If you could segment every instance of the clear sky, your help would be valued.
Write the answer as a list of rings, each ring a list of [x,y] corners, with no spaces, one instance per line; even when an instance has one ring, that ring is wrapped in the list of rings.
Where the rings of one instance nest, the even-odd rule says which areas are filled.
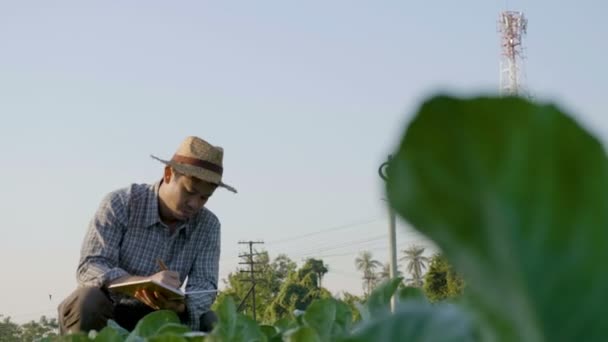
[[[54,314],[57,303],[76,287],[75,272],[83,234],[103,195],[128,184],[157,181],[163,167],[148,156],[152,154],[168,159],[186,135],[197,135],[225,148],[225,181],[240,190],[238,195],[219,190],[208,205],[223,221],[221,277],[237,268],[240,240],[263,240],[272,257],[285,252],[298,262],[308,256],[323,257],[330,270],[323,283],[332,291],[361,292],[361,279],[353,264],[358,251],[370,249],[378,260],[387,261],[387,219],[377,167],[395,147],[419,101],[438,90],[467,95],[497,91],[498,83],[499,41],[496,24],[498,13],[506,7],[524,11],[529,19],[526,53],[527,86],[538,100],[556,100],[606,142],[608,138],[606,90],[608,41],[607,2],[603,0],[561,1],[497,1],[479,0],[449,1],[316,1],[19,1],[0,1],[0,173],[3,183],[0,193],[0,259],[3,263],[0,287],[0,313],[24,321]],[[399,221],[398,247],[404,248],[413,243],[431,246]]]

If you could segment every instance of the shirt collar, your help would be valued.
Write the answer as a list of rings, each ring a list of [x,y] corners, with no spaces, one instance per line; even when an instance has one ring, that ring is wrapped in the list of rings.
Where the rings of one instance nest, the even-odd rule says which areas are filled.
[[[166,226],[162,221],[160,217],[159,206],[159,189],[163,181],[162,179],[151,185],[145,200],[146,202],[145,204],[146,208],[149,208],[148,213],[143,219],[142,226],[146,228],[151,227],[158,223],[166,227]],[[193,226],[195,219],[198,215],[193,218],[187,220],[183,222],[178,226],[177,231],[178,233],[185,228],[186,235],[189,236],[193,229]]]

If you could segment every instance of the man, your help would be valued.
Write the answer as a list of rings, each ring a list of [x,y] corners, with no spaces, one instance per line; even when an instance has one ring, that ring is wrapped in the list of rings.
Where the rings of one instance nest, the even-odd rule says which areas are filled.
[[[77,274],[79,287],[59,305],[59,323],[61,333],[95,330],[100,331],[111,318],[128,330],[132,330],[141,318],[154,310],[163,309],[175,311],[183,322],[195,330],[209,331],[217,319],[210,309],[216,295],[218,276],[220,248],[220,223],[216,216],[204,206],[218,186],[236,193],[235,189],[222,182],[223,162],[223,149],[212,145],[197,137],[188,137],[181,144],[171,160],[167,161],[151,156],[165,164],[162,180],[154,184],[133,184],[126,188],[115,191],[105,197],[91,223],[83,242]],[[108,285],[134,280],[153,279],[174,287],[180,287],[187,277],[186,291],[200,291],[187,297],[185,302],[167,300],[162,294],[143,290],[135,294],[136,299],[123,296],[108,291]]]

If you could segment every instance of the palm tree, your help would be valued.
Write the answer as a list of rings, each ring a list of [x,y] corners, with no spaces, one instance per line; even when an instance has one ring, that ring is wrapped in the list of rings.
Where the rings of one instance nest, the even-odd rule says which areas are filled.
[[[390,279],[390,263],[387,262],[382,265],[382,269],[378,274],[379,280],[381,281],[385,280]],[[399,277],[402,275],[400,271],[398,270],[397,269],[397,274],[394,276]]]
[[[318,259],[311,258],[307,259],[306,264],[302,267],[305,268],[309,268],[316,274],[318,282],[318,287],[321,287],[322,281],[323,276],[329,271],[328,269],[328,265],[324,264],[322,259]]]
[[[423,283],[422,276],[425,268],[430,259],[422,255],[424,254],[425,248],[417,245],[413,245],[402,251],[403,257],[399,260],[407,262],[406,269],[408,273],[413,277],[409,279],[411,284],[416,287],[422,287]]]
[[[362,251],[355,261],[355,265],[358,270],[363,272],[363,276],[364,282],[363,282],[365,294],[369,295],[371,292],[374,283],[377,278],[375,271],[378,266],[379,268],[382,264],[378,260],[374,260],[370,251]]]

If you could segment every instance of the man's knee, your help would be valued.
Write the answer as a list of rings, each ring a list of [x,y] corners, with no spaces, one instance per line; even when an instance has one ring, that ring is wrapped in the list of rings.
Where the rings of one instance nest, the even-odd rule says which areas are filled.
[[[60,329],[61,334],[81,331],[86,332],[93,330],[100,330],[107,324],[107,319],[112,317],[113,313],[113,306],[112,302],[104,291],[99,288],[91,287],[84,287],[76,290],[60,304],[58,308]]]
[[[206,312],[200,316],[200,330],[203,332],[211,332],[213,329],[218,320],[218,318],[216,314],[212,311],[208,311]]]

